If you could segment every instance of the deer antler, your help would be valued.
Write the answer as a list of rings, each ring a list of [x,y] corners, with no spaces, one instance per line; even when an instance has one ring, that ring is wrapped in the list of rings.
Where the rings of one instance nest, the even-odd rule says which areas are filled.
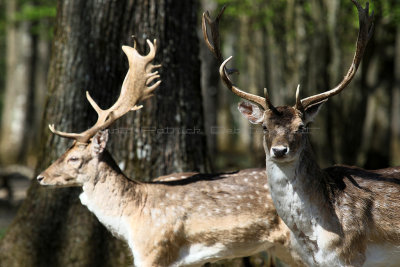
[[[269,107],[273,107],[269,100],[269,98],[266,98],[245,92],[240,89],[234,85],[227,74],[227,72],[225,69],[225,65],[232,59],[232,55],[222,63],[219,69],[219,71],[221,78],[225,84],[228,89],[241,98],[251,101],[258,104],[265,110],[269,108]],[[266,89],[265,92],[267,92]],[[265,95],[268,96],[268,94]]]
[[[158,87],[161,82],[160,80],[152,85],[150,85],[154,80],[160,77],[158,71],[152,72],[155,69],[160,67],[162,65],[153,65],[151,63],[155,56],[157,48],[156,44],[156,40],[154,40],[154,44],[147,40],[146,41],[151,51],[145,56],[141,56],[136,49],[136,39],[133,47],[125,46],[121,47],[128,59],[129,63],[129,69],[122,85],[120,95],[117,101],[109,109],[105,110],[101,109],[94,100],[93,100],[88,92],[86,92],[87,99],[98,115],[97,121],[92,127],[81,133],[68,133],[55,130],[54,125],[49,125],[50,130],[55,134],[66,138],[70,138],[82,143],[86,143],[99,131],[107,128],[118,119],[130,111],[139,109],[143,106],[135,106],[138,102],[153,96],[152,92]]]
[[[366,46],[372,35],[374,26],[373,21],[373,16],[374,12],[369,16],[369,4],[367,1],[365,9],[355,0],[351,0],[356,7],[357,7],[359,19],[359,29],[357,41],[355,54],[351,65],[346,75],[342,81],[334,88],[328,91],[312,96],[305,98],[298,102],[298,93],[297,96],[296,103],[295,107],[300,110],[312,105],[326,100],[330,97],[339,93],[348,85],[353,78],[358,68],[364,53]]]
[[[223,6],[216,18],[213,21],[211,18],[208,11],[203,12],[202,22],[202,26],[203,36],[206,43],[209,49],[217,59],[219,64],[221,64],[223,60],[220,48],[219,24],[219,22],[227,6]],[[211,27],[212,44],[209,40],[207,32],[207,24]]]
[[[299,95],[299,87],[297,88],[296,95],[296,103],[295,107],[299,110],[302,110],[313,104],[326,100],[330,97],[339,93],[350,83],[356,72],[363,56],[367,44],[373,33],[373,10],[371,15],[369,15],[369,4],[367,1],[365,9],[355,0],[351,0],[356,7],[357,7],[359,19],[359,31],[357,40],[356,49],[352,64],[348,72],[342,81],[334,88],[326,92],[309,97],[300,100]],[[230,57],[221,64],[219,71],[221,77],[228,89],[240,97],[258,104],[266,110],[269,109],[276,113],[279,113],[272,104],[268,96],[267,90],[264,88],[264,93],[265,97],[263,97],[247,93],[234,86],[229,77],[230,72],[224,67],[232,57]],[[219,43],[220,40],[218,27],[220,19],[225,8],[225,6],[214,21],[210,18],[208,12],[203,13],[202,25],[204,38],[208,47],[218,60],[222,61]],[[211,44],[207,34],[207,22],[210,26],[211,32],[214,45]]]
[[[217,59],[220,64],[221,64],[219,70],[221,78],[228,89],[240,97],[258,104],[265,110],[270,109],[277,112],[275,108],[270,101],[268,94],[266,89],[264,89],[265,97],[258,96],[253,94],[247,93],[235,86],[233,84],[228,75],[238,71],[235,69],[230,69],[226,68],[226,64],[231,60],[232,56],[227,59],[223,62],[222,54],[220,48],[219,22],[227,6],[224,6],[214,20],[211,19],[208,11],[203,13],[202,22],[202,29],[204,38],[207,45],[209,49],[214,55]],[[212,38],[212,42],[209,40],[207,32],[207,23],[209,26]]]

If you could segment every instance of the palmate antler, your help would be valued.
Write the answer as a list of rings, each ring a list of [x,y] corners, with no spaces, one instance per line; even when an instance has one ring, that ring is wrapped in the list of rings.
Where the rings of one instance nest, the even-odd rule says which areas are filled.
[[[354,58],[349,70],[343,80],[334,88],[328,91],[302,99],[299,96],[299,87],[297,87],[295,108],[299,110],[303,110],[310,106],[320,102],[325,101],[330,97],[339,93],[348,85],[353,78],[359,66],[368,42],[372,35],[373,31],[373,12],[369,16],[369,4],[367,1],[365,9],[355,0],[351,0],[358,10],[359,22],[359,29]],[[227,87],[234,93],[240,97],[255,103],[261,106],[265,110],[269,109],[276,113],[278,112],[271,102],[266,89],[264,89],[264,97],[244,92],[233,84],[229,77],[229,73],[225,67],[232,57],[228,57],[221,65],[219,70],[221,78]],[[211,20],[207,11],[203,15],[203,34],[206,41],[207,45],[211,51],[218,59],[222,61],[221,53],[219,50],[219,36],[218,23],[224,10],[222,10],[215,21]],[[206,22],[210,25],[210,29],[213,37],[214,45],[209,41],[206,28],[207,26]]]
[[[55,130],[54,125],[49,125],[50,130],[55,134],[67,138],[74,139],[79,142],[86,143],[99,131],[107,128],[118,119],[130,111],[139,109],[143,106],[135,106],[139,101],[144,100],[152,96],[152,92],[158,87],[161,82],[160,80],[155,83],[150,85],[154,80],[160,77],[158,71],[152,72],[155,69],[162,66],[150,64],[156,55],[157,46],[156,45],[156,40],[154,40],[154,45],[150,40],[146,40],[150,50],[146,56],[141,56],[136,49],[136,40],[133,48],[128,46],[123,46],[122,49],[128,58],[129,64],[129,69],[122,85],[120,95],[117,101],[109,109],[105,110],[101,109],[91,97],[87,91],[86,94],[87,99],[98,115],[97,121],[92,127],[81,133],[68,133]]]

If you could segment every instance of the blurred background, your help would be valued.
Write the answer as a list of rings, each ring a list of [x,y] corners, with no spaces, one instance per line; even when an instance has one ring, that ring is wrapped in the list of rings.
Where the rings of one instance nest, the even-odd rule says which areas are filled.
[[[274,105],[295,104],[295,88],[300,84],[301,96],[306,97],[332,88],[340,82],[349,68],[354,54],[358,28],[358,16],[353,4],[347,0],[200,0],[195,2],[197,20],[198,52],[201,65],[201,87],[204,123],[199,123],[206,138],[206,164],[198,169],[205,171],[226,171],[254,167],[263,167],[265,160],[260,128],[251,124],[238,113],[237,104],[240,100],[221,85],[218,73],[218,64],[206,47],[202,38],[200,19],[203,11],[209,10],[213,18],[223,5],[228,5],[220,25],[221,43],[224,58],[233,55],[233,60],[230,66],[238,69],[241,74],[232,76],[235,83],[245,91],[261,95],[264,87],[268,88]],[[0,0],[0,206],[0,239],[4,234],[25,196],[25,192],[36,172],[35,168],[40,164],[44,133],[48,121],[43,120],[47,99],[50,94],[48,76],[57,11],[57,0]],[[310,132],[317,158],[322,167],[338,163],[358,166],[371,169],[400,165],[400,2],[396,0],[374,0],[369,4],[375,15],[375,29],[355,78],[344,92],[330,99],[322,109]],[[366,1],[359,1],[364,5]]]
[[[218,10],[221,4],[228,5],[221,23],[222,47],[225,58],[233,54],[233,65],[241,72],[235,80],[240,89],[263,96],[263,88],[267,86],[274,105],[294,105],[296,86],[300,84],[301,96],[305,97],[331,89],[341,81],[349,68],[354,54],[358,28],[358,19],[356,11],[351,1],[320,1],[316,0],[302,1],[287,0],[283,1],[264,1],[260,0],[236,1],[221,0],[216,3],[208,0],[203,9]],[[355,165],[370,169],[387,167],[400,164],[400,76],[400,1],[370,1],[370,8],[375,14],[375,30],[366,50],[362,63],[355,78],[343,93],[330,99],[322,109],[311,130],[312,139],[321,167],[337,163]],[[206,126],[217,125],[234,131],[230,133],[207,136],[211,156],[215,154],[217,167],[233,164],[233,166],[262,166],[264,161],[259,128],[251,125],[240,115],[236,108],[239,99],[223,87],[217,85],[205,86],[219,80],[215,73],[207,75],[208,70],[214,71],[217,67],[203,68],[203,91]],[[205,77],[209,77],[209,81],[204,81]],[[208,51],[201,58],[205,58]]]

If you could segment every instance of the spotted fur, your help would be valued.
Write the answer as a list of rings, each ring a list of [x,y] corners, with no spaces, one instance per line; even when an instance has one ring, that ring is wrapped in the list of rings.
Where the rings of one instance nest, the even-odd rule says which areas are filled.
[[[38,177],[42,185],[55,186],[82,186],[83,191],[80,197],[81,202],[117,237],[127,242],[132,252],[135,266],[197,266],[222,259],[246,256],[265,250],[293,266],[303,266],[299,256],[292,250],[289,230],[277,214],[272,202],[267,184],[267,178],[264,169],[252,169],[229,173],[216,174],[178,173],[161,177],[152,182],[142,183],[131,180],[124,175],[107,151],[101,151],[107,138],[98,138],[93,149],[92,144],[84,145],[77,143]]]

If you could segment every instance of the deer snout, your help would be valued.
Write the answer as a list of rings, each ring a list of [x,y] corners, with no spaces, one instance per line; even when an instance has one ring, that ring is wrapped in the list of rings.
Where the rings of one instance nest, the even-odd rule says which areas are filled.
[[[271,156],[277,158],[281,158],[287,155],[289,151],[288,147],[284,146],[275,146],[271,148]]]
[[[41,174],[40,173],[37,177],[38,182],[41,182],[44,178],[45,177]]]
[[[39,174],[36,178],[39,184],[43,186],[45,186],[49,185],[48,183],[48,179],[46,174],[47,173],[43,172]]]

